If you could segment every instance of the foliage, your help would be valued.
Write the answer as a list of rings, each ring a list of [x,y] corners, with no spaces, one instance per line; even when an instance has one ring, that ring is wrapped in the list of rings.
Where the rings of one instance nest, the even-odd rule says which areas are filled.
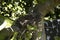
[[[1,3],[0,3],[0,9],[2,9],[0,10],[0,27],[1,27],[1,30],[2,32],[0,32],[1,33],[2,38],[0,36],[1,40],[5,40],[6,37],[9,35],[6,35],[6,34],[10,34],[6,32],[6,34],[4,34],[4,32],[2,31],[2,29],[4,29],[4,28],[8,28],[12,26],[12,23],[14,25],[16,19],[18,19],[21,16],[27,15],[37,3],[37,1],[36,0],[0,0]],[[29,40],[31,38],[31,33],[29,32],[30,30],[36,30],[36,28],[34,26],[31,26],[29,25],[29,27],[27,26],[27,28],[29,31],[28,31],[25,33],[25,36],[26,36],[26,40]],[[16,38],[17,37],[18,33],[14,32],[13,36],[12,36],[11,40],[18,40]],[[19,36],[19,40],[22,40],[22,37],[21,36]],[[1,26],[2,24],[5,23],[3,26]],[[4,26],[5,25],[5,27]],[[34,28],[32,29],[32,28]],[[30,9],[30,10],[29,10]],[[3,27],[3,28],[2,28]],[[6,29],[7,30],[7,29]],[[13,30],[13,29],[12,29]],[[11,31],[11,30],[10,30]],[[4,35],[3,35],[4,34]]]
[[[1,2],[0,10],[1,8],[0,13],[1,14],[4,16],[6,16],[13,20],[14,20],[21,15],[25,15],[29,12],[29,8],[33,6],[35,4],[33,3],[37,1],[35,0],[27,0],[29,1],[25,0],[0,0]]]
[[[54,11],[47,13],[47,14],[44,19],[47,20],[49,20],[60,19],[60,6],[59,8],[55,7],[54,10]],[[59,5],[58,4],[58,6],[59,6]]]
[[[16,21],[18,18],[20,18],[20,17],[24,17],[25,15],[29,14],[29,15],[33,13],[31,13],[33,9],[36,6],[36,4],[38,4],[38,3],[45,3],[47,0],[0,0],[1,3],[0,3],[0,8],[1,10],[0,10],[0,15],[2,15],[2,16],[0,16],[0,25],[5,22],[7,23],[5,28],[8,28],[11,27],[13,25],[16,26],[16,27],[19,26],[20,27],[21,25],[19,26],[19,20],[17,24]],[[36,26],[33,26],[28,24],[27,27],[24,26],[24,27],[23,26],[21,27],[22,28],[21,30],[23,29],[23,32],[22,33],[26,30],[24,29],[23,28],[26,28],[27,31],[24,33],[24,35],[22,36],[21,35],[19,37],[17,37],[19,33],[18,32],[14,32],[13,36],[10,38],[11,40],[17,40],[17,38],[20,40],[23,40],[25,36],[25,40],[30,40],[31,37],[32,37],[32,30],[34,32],[34,30],[37,30]],[[59,15],[58,13],[57,15],[55,14],[56,13],[56,10],[55,10],[55,13],[53,14],[52,12],[51,15],[49,14],[48,15],[50,15],[48,16],[50,20],[51,17],[53,18],[51,15],[54,15],[54,16],[56,15],[57,18],[58,18],[57,15]],[[4,36],[5,35],[4,32],[2,31],[3,33],[2,33],[3,38],[1,40],[5,40],[6,37]],[[42,35],[38,33],[38,35]],[[25,20],[22,18],[22,20]],[[10,34],[9,37],[10,37]],[[59,12],[60,13],[60,12]],[[55,17],[54,17],[55,18]],[[29,21],[29,20],[28,20]],[[31,20],[30,20],[31,21]],[[17,26],[16,25],[17,25]],[[13,30],[13,29],[12,29]],[[11,31],[11,30],[10,30]],[[1,32],[0,33],[1,33]],[[6,33],[7,34],[7,33]],[[9,33],[8,34],[9,34]],[[4,35],[3,34],[4,34]]]

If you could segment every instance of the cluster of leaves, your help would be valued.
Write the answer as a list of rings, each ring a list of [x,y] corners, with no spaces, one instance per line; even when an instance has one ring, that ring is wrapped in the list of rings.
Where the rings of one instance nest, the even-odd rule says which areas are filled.
[[[53,20],[60,19],[60,4],[58,5],[56,5],[58,6],[54,8],[54,11],[51,11],[48,13],[47,14],[44,19],[45,19],[46,23],[47,22],[51,20]],[[54,36],[54,39],[56,40],[60,40],[60,37],[58,36]],[[48,27],[49,27],[49,26],[48,25]],[[49,32],[49,31],[48,30],[48,32]]]
[[[24,15],[28,13],[29,12],[29,8],[30,8],[38,2],[35,0],[0,0],[1,4],[0,2],[1,5],[0,6],[1,11],[0,9],[0,14],[3,14],[1,15],[9,17],[13,20],[14,20],[21,15]]]
[[[17,19],[18,17],[23,16],[27,14],[30,12],[30,10],[32,10],[33,7],[35,7],[36,4],[39,3],[39,1],[41,1],[41,3],[44,3],[45,2],[45,0],[37,0],[37,1],[36,0],[0,0],[1,3],[0,3],[0,8],[1,10],[0,10],[0,15],[3,15],[4,17],[9,17],[11,20],[14,20]],[[30,25],[27,26],[27,30],[29,30],[25,33],[25,40],[29,40],[31,38],[31,32],[29,32],[36,29],[36,27]],[[49,17],[49,20],[51,17],[52,19],[55,18],[55,16],[56,16],[56,18],[59,18],[59,14],[60,12],[59,13],[57,9],[55,11],[54,14],[53,13],[50,13],[50,14],[46,14],[50,16],[46,16]],[[17,40],[16,37],[19,34],[17,32],[14,32],[13,37],[11,38],[11,40]],[[19,40],[23,40],[21,36]],[[56,15],[56,14],[58,14]],[[40,35],[40,33],[39,34]],[[37,2],[38,1],[38,2]],[[59,9],[60,10],[60,9]],[[58,15],[58,16],[57,15]],[[53,17],[54,16],[54,17]],[[3,34],[2,34],[3,35]]]
[[[0,15],[3,15],[4,17],[0,16],[0,18],[3,18],[4,19],[4,17],[10,18],[11,20],[16,20],[18,17],[23,16],[29,13],[30,10],[30,7],[32,9],[32,7],[34,7],[37,4],[37,1],[36,0],[0,0],[1,3],[0,3],[0,9],[2,9],[0,10]],[[29,40],[31,38],[31,33],[29,31],[35,30],[36,28],[30,25],[27,26],[27,30],[30,30],[25,33],[25,40]],[[16,38],[18,34],[18,32],[14,32],[13,37],[10,40],[18,40]],[[4,32],[2,31],[0,32],[2,34],[2,39],[1,39],[1,37],[0,38],[1,40],[5,40],[5,39],[7,35],[4,34]],[[22,37],[20,36],[19,40],[23,40]],[[11,25],[9,23],[7,25]],[[4,22],[2,19],[1,20]],[[7,22],[9,22],[9,20]],[[5,36],[3,37],[3,36]],[[2,24],[2,23],[1,24]],[[20,25],[20,24],[19,25]],[[9,33],[8,33],[9,34]],[[4,35],[3,34],[4,34]]]
[[[54,8],[54,11],[50,11],[49,14],[48,12],[44,19],[47,20],[49,20],[60,19],[60,5],[56,5],[58,6]]]

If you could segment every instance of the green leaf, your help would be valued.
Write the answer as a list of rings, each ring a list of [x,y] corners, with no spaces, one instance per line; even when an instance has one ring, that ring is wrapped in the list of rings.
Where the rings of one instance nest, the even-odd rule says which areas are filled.
[[[37,30],[37,27],[35,26],[27,25],[27,29],[30,30]]]
[[[16,39],[18,32],[14,32],[14,34],[12,38],[9,40],[18,40]]]
[[[5,16],[0,15],[0,30],[2,30],[2,29],[11,27],[13,23],[13,21],[8,18],[4,17]]]

